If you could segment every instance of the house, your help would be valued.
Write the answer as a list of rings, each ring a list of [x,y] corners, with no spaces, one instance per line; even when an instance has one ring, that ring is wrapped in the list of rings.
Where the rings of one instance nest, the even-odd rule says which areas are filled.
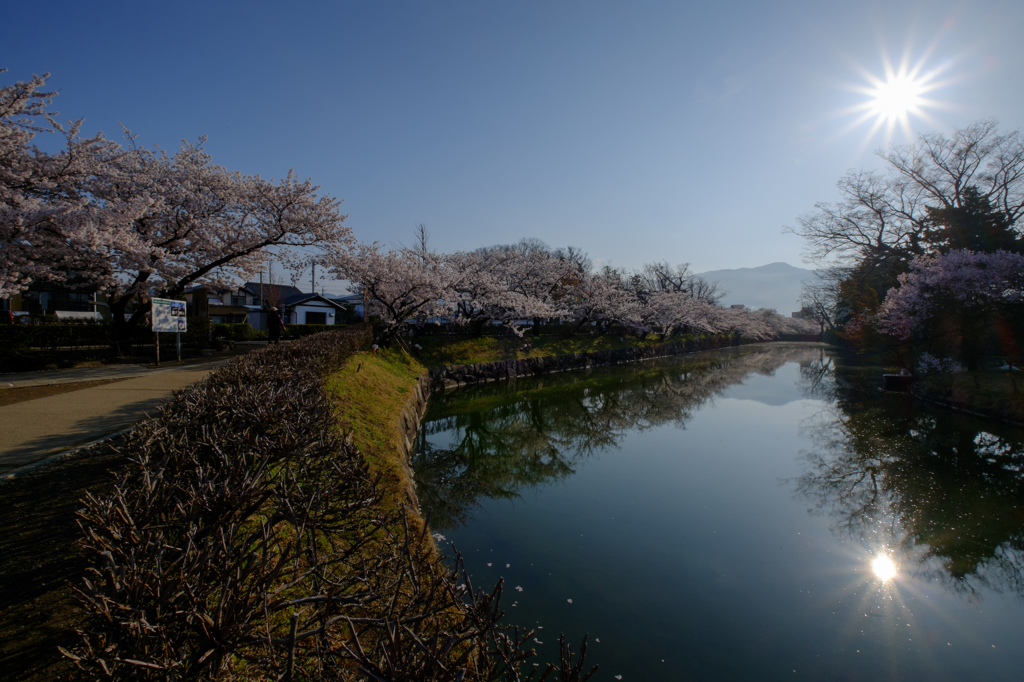
[[[186,300],[189,305],[189,314],[208,318],[214,323],[239,323],[248,322],[254,329],[267,331],[267,312],[272,306],[279,309],[286,324],[336,324],[346,321],[350,315],[350,309],[341,302],[316,294],[307,294],[293,286],[248,282],[240,286],[234,287],[207,285],[195,287],[186,293]]]
[[[283,319],[286,324],[323,324],[332,325],[344,322],[349,314],[349,309],[338,301],[329,299],[319,294],[311,294],[299,293],[285,299],[283,307]]]
[[[87,284],[81,278],[73,276],[68,281],[69,287],[47,282],[36,282],[30,285],[26,291],[8,298],[0,299],[0,311],[8,311],[30,315],[34,317],[52,316],[58,320],[65,321],[73,320],[78,321],[100,321],[110,316],[105,296],[98,294],[96,286]]]
[[[186,292],[185,297],[189,316],[208,317],[212,323],[242,323],[247,321],[250,314],[259,311],[259,306],[254,303],[252,296],[239,287],[229,287],[210,284],[195,287]]]
[[[349,316],[356,320],[364,320],[364,297],[360,294],[346,294],[348,295],[328,297],[329,299],[343,306],[350,311]]]
[[[259,282],[246,282],[239,290],[245,292],[247,296],[251,296],[254,305],[261,307],[277,307],[282,310],[287,298],[302,294],[301,290],[294,286],[274,284],[263,284]]]

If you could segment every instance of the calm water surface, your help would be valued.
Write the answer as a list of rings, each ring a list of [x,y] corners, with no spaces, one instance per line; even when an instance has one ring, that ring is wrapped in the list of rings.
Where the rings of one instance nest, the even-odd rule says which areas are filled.
[[[490,587],[503,576],[508,623],[537,628],[539,660],[554,661],[560,631],[575,643],[589,632],[588,661],[602,666],[593,680],[838,680],[1024,680],[1024,433],[1015,429],[926,407],[905,396],[880,393],[877,374],[843,365],[825,347],[780,343],[685,358],[489,385],[433,397],[421,431],[415,467],[420,500],[435,529],[463,553],[476,587]],[[880,556],[891,559],[896,576],[883,580],[872,565]]]

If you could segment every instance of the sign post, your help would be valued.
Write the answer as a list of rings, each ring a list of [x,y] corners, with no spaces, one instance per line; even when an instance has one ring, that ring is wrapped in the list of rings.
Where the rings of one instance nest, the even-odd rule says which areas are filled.
[[[181,362],[181,343],[180,336],[182,331],[187,331],[186,302],[180,301],[154,298],[152,301],[151,318],[154,335],[154,343],[156,355],[156,364],[159,365],[159,332],[173,332],[177,334],[177,360]]]

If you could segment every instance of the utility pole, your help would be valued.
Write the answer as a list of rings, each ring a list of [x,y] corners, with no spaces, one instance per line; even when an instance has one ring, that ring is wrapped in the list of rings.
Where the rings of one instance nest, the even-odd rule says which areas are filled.
[[[315,281],[316,277],[315,272],[316,266],[315,261],[312,265],[311,278],[311,292],[316,295]]]

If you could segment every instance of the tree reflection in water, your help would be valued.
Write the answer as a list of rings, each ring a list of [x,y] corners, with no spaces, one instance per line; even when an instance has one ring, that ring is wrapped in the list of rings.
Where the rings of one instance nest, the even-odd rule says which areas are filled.
[[[906,395],[881,393],[877,374],[838,365],[824,353],[818,360],[800,366],[804,393],[824,401],[824,408],[803,425],[815,449],[806,455],[807,471],[794,481],[797,491],[814,502],[813,512],[826,513],[834,519],[833,530],[877,547],[880,541],[901,549],[905,561],[917,566],[912,570],[924,579],[938,579],[956,591],[976,598],[982,587],[1024,595],[1024,446],[1019,429],[931,408]]]
[[[512,499],[528,487],[559,480],[573,473],[578,464],[597,451],[617,447],[627,433],[670,423],[684,429],[695,409],[752,373],[770,375],[784,363],[796,360],[805,365],[817,358],[820,351],[804,345],[742,346],[736,349],[630,366],[577,372],[495,383],[432,397],[428,413],[420,429],[418,452],[413,462],[419,499],[435,530],[445,530],[461,526],[483,498]],[[432,447],[427,438],[447,431],[452,441],[446,449]]]

